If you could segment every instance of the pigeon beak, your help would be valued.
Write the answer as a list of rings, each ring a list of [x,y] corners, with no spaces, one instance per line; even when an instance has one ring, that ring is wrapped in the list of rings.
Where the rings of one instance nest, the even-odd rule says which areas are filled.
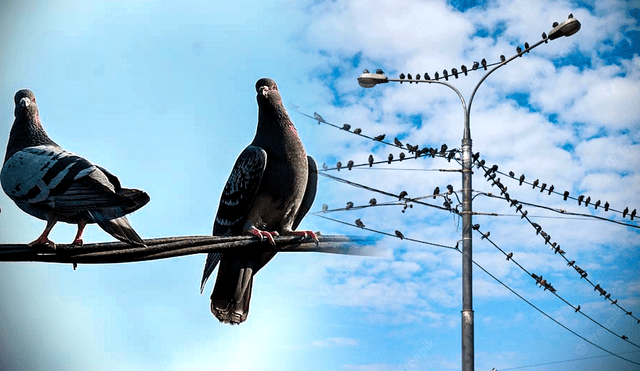
[[[258,89],[259,91],[259,93],[263,95],[266,98],[268,94],[269,90],[269,87],[267,86],[262,86]]]
[[[27,108],[31,104],[31,100],[27,97],[25,97],[21,99],[19,103],[22,107]]]

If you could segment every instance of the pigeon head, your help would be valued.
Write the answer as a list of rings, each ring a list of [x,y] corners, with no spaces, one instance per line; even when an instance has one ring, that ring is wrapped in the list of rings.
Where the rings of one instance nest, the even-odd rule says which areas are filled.
[[[273,124],[277,124],[283,127],[289,127],[293,125],[283,104],[282,99],[275,81],[269,78],[261,78],[256,83],[257,101],[259,108],[259,122],[270,125]]]
[[[36,99],[34,93],[27,89],[22,89],[17,92],[14,97],[15,109],[15,119],[10,134],[5,157],[5,161],[18,151],[24,148],[40,145],[49,145],[58,146],[55,142],[49,138],[40,121]]]
[[[269,104],[274,106],[281,105],[281,97],[277,85],[275,81],[269,78],[261,78],[256,82],[256,86],[257,98],[259,104],[269,103]]]
[[[33,92],[27,89],[22,89],[17,92],[14,97],[15,109],[14,113],[16,118],[25,118],[38,119],[38,110],[35,96]]]

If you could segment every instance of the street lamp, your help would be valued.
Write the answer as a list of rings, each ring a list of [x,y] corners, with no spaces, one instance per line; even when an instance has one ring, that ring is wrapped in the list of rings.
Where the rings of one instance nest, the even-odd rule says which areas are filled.
[[[389,79],[380,69],[371,74],[367,69],[358,78],[358,82],[361,87],[372,88],[377,85],[390,82],[433,83],[444,85],[456,92],[462,103],[464,114],[464,130],[462,142],[462,210],[461,214],[463,223],[462,242],[462,366],[462,371],[474,371],[474,317],[472,301],[472,142],[470,132],[470,115],[471,105],[478,88],[491,73],[543,43],[556,39],[562,36],[571,36],[580,30],[580,22],[571,15],[567,20],[559,24],[555,22],[548,36],[544,32],[540,41],[531,46],[525,45],[524,51],[518,47],[518,53],[508,59],[502,57],[500,62],[483,76],[474,88],[467,105],[463,96],[454,86],[447,82],[440,80],[436,73],[436,79],[432,80],[425,75],[425,80],[411,79],[405,79],[404,74],[400,75],[400,79]],[[479,69],[479,64],[474,63],[473,70]],[[487,69],[486,63],[483,59],[482,68]],[[445,69],[445,79],[448,80],[447,74]],[[464,66],[465,76],[467,70]]]

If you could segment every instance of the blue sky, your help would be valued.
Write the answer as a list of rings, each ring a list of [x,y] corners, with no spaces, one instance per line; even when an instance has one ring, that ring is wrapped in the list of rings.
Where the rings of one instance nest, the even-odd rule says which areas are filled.
[[[636,1],[401,1],[349,1],[245,2],[112,1],[9,3],[0,4],[0,149],[1,158],[13,119],[13,94],[23,87],[35,91],[44,127],[56,142],[117,174],[124,186],[145,189],[152,201],[129,219],[143,238],[209,234],[221,191],[237,155],[252,139],[257,118],[254,83],[264,75],[276,79],[286,104],[310,115],[317,111],[329,122],[360,127],[366,135],[385,134],[422,147],[460,147],[462,114],[458,98],[446,88],[434,85],[387,84],[365,91],[355,81],[364,68],[382,68],[391,78],[403,73],[433,73],[486,58],[490,63],[515,54],[516,46],[535,42],[571,12],[583,25],[576,35],[551,41],[493,73],[479,89],[471,115],[473,147],[489,163],[570,192],[608,201],[616,210],[640,208],[640,105],[640,4]],[[320,254],[280,253],[256,278],[249,320],[235,327],[220,324],[209,312],[208,295],[197,291],[205,257],[201,255],[144,263],[72,266],[38,263],[4,263],[0,272],[0,368],[44,370],[136,369],[183,370],[206,369],[318,370],[351,371],[460,369],[461,257],[456,251],[384,237],[375,242],[386,257],[371,258]],[[556,370],[638,369],[592,346],[553,323],[480,270],[474,269],[476,368]],[[639,345],[640,324],[607,302],[566,265],[504,201],[477,196],[473,211],[511,216],[474,216],[474,222],[527,270],[548,278],[561,296],[603,325]],[[589,219],[564,218],[559,214],[529,207],[528,212],[578,264],[628,310],[640,315],[639,236],[636,228]],[[640,363],[639,349],[609,334],[540,287],[490,244],[474,235],[474,260],[556,320],[598,345]],[[449,246],[460,240],[460,220],[447,212],[416,205],[402,213],[401,205],[328,214],[351,224],[358,217],[370,228]],[[405,189],[412,198],[430,194],[435,186],[461,188],[459,173],[431,171],[458,167],[437,157],[331,174],[397,194]],[[308,153],[319,163],[365,163],[370,153],[378,160],[400,151],[321,125],[289,108]],[[5,194],[0,194],[0,243],[25,243],[37,238],[45,223],[21,212]],[[314,209],[343,207],[348,200],[362,206],[375,196],[380,203],[394,200],[321,177]],[[514,199],[622,221],[622,215],[593,209],[502,179]],[[364,231],[309,215],[301,226],[328,234],[367,235]],[[55,242],[69,243],[76,227],[60,223],[50,235]],[[481,74],[450,80],[467,98]],[[111,241],[111,237],[95,226],[86,228],[86,242]],[[473,190],[498,193],[476,170]]]

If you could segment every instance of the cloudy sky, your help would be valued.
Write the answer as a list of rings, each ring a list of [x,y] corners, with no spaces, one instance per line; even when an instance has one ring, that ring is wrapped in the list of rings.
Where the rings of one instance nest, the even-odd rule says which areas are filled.
[[[601,297],[506,201],[485,196],[501,193],[476,170],[473,181],[475,212],[474,223],[528,272],[543,276],[557,291],[558,297],[545,290],[493,245],[474,233],[474,261],[522,297],[518,297],[482,270],[474,266],[475,356],[477,370],[507,369],[565,370],[636,369],[640,366],[610,355],[601,348],[640,363],[640,325],[619,307],[640,316],[640,267],[638,222],[619,212],[640,207],[640,3],[636,1],[379,1],[340,0],[334,1],[267,2],[93,1],[3,2],[0,6],[0,141],[3,152],[13,120],[13,94],[23,87],[35,91],[43,124],[54,141],[117,174],[124,186],[145,189],[152,201],[129,219],[143,238],[210,234],[219,196],[235,159],[253,137],[257,115],[254,84],[259,77],[274,77],[309,154],[332,169],[337,161],[364,164],[371,153],[378,162],[402,150],[320,124],[306,116],[318,112],[327,122],[361,128],[364,134],[426,147],[459,149],[463,125],[460,101],[453,91],[439,85],[390,83],[370,89],[359,88],[356,78],[365,69],[382,68],[387,75],[438,73],[485,59],[491,64],[516,53],[516,47],[534,43],[571,13],[583,24],[579,33],[544,44],[496,71],[479,88],[471,114],[473,148],[489,166],[496,164],[512,199],[571,213],[595,215],[627,225],[524,205],[530,219],[541,227],[619,306]],[[231,369],[367,371],[460,369],[461,253],[452,249],[388,237],[309,214],[301,227],[331,234],[375,236],[383,257],[281,253],[256,277],[249,320],[240,326],[221,325],[209,312],[208,296],[197,291],[205,255],[142,263],[77,267],[39,263],[3,263],[0,272],[0,368],[14,370],[156,369],[160,370]],[[455,214],[415,203],[405,209],[401,204],[322,214],[349,224],[360,218],[367,228],[453,248],[461,237],[461,220]],[[406,191],[411,198],[431,195],[434,188],[461,190],[460,173],[437,171],[459,169],[459,163],[435,157],[327,173],[393,194]],[[365,206],[374,196],[380,204],[398,200],[321,176],[314,210],[344,208],[347,202]],[[46,224],[21,212],[7,196],[0,194],[0,243],[26,243],[36,238]],[[589,207],[509,178],[509,171],[563,192],[592,198]],[[467,100],[484,71],[449,79]],[[71,242],[76,227],[60,223],[50,237],[59,244]],[[85,242],[113,240],[96,226],[86,228]],[[608,201],[614,211],[594,210],[595,200]],[[523,298],[576,334],[572,333],[527,304]],[[440,207],[444,198],[421,200]]]

